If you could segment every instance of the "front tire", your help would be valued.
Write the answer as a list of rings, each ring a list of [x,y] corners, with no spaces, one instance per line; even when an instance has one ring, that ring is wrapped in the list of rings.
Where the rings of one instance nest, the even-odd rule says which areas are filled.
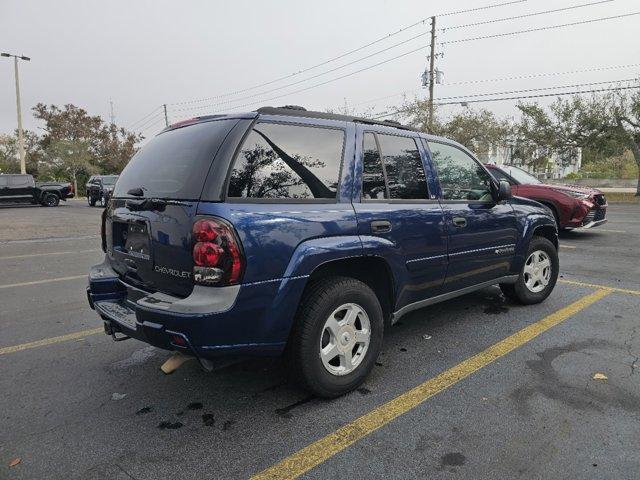
[[[517,302],[526,305],[539,303],[543,301],[549,296],[556,284],[559,272],[559,263],[557,250],[552,242],[543,237],[534,236],[530,243],[523,266],[517,281],[513,284],[499,284],[504,295]]]
[[[58,196],[55,194],[51,193],[47,193],[43,198],[42,203],[43,206],[50,207],[54,207],[58,206],[60,200]]]
[[[319,280],[308,287],[300,304],[287,349],[288,367],[294,378],[305,388],[320,397],[331,398],[346,394],[361,385],[373,367],[381,349],[383,334],[383,315],[379,300],[369,286],[356,279],[336,276]]]

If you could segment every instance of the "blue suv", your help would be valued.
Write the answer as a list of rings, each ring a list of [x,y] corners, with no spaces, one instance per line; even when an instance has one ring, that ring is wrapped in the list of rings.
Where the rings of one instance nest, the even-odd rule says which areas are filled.
[[[335,397],[357,388],[371,370],[381,349],[384,330],[410,311],[492,285],[499,285],[506,296],[525,305],[541,302],[552,292],[558,275],[557,234],[554,218],[548,209],[535,201],[512,197],[508,182],[497,182],[466,148],[448,139],[428,135],[393,122],[308,111],[300,107],[265,107],[249,113],[201,117],[169,126],[137,152],[121,174],[101,221],[104,261],[89,271],[88,301],[104,321],[105,331],[116,340],[132,337],[158,347],[195,356],[206,369],[214,356],[229,354],[286,355],[289,368],[302,385],[318,396]]]

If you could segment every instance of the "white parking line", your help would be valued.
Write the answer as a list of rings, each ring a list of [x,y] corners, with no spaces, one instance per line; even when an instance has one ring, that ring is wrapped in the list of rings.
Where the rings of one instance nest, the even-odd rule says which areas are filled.
[[[560,244],[560,247],[563,248],[571,249],[575,249],[578,247],[576,246],[564,244]]]
[[[65,277],[61,277],[50,279],[40,280],[36,281],[26,282],[12,284],[0,285],[0,289],[6,289],[10,288],[42,284],[56,282],[67,281],[74,280],[82,278],[87,278],[87,274],[82,274],[84,275],[80,275]]]
[[[55,252],[43,253],[29,254],[19,255],[0,257],[0,260],[8,260],[26,258],[36,257],[43,256],[49,256],[60,255],[73,254],[95,252],[99,252],[99,249],[92,249],[88,250],[71,251]]]
[[[608,232],[611,233],[627,233],[626,231],[618,230],[612,230],[608,229],[596,228],[598,229],[594,231]]]

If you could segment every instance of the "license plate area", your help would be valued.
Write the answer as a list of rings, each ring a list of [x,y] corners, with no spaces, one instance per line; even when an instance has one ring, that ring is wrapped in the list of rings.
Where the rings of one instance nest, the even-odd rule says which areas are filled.
[[[148,227],[146,223],[141,221],[134,222],[113,222],[112,228],[113,236],[113,242],[114,250],[132,257],[144,260],[150,260],[150,244]]]

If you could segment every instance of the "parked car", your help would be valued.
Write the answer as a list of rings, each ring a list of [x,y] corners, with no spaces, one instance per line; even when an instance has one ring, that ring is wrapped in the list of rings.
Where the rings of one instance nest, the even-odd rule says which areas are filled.
[[[95,175],[90,177],[86,185],[86,191],[88,204],[91,206],[95,206],[99,201],[102,207],[106,205],[112,193],[118,177],[117,175]]]
[[[53,207],[57,206],[61,200],[65,200],[74,196],[74,191],[72,183],[46,182],[35,182],[32,175],[14,174],[0,174],[0,203],[17,203],[40,204],[44,206]]]
[[[557,234],[555,221],[547,208],[531,200],[511,197],[509,182],[497,182],[466,148],[448,139],[427,135],[398,124],[291,108],[264,107],[255,112],[202,117],[169,126],[137,152],[121,174],[112,197],[103,214],[101,235],[105,259],[89,272],[88,301],[104,322],[105,332],[117,339],[132,337],[155,346],[192,355],[207,369],[213,357],[227,354],[286,355],[288,365],[301,384],[318,396],[335,397],[361,385],[379,355],[384,330],[410,311],[496,284],[511,298],[525,305],[543,301],[553,289],[558,275]]]
[[[599,190],[577,186],[557,184],[545,184],[530,174],[515,166],[507,166],[485,165],[496,179],[509,182],[514,195],[533,199],[545,205],[551,209],[559,229],[594,228],[607,222],[606,215],[607,201],[605,195]]]

